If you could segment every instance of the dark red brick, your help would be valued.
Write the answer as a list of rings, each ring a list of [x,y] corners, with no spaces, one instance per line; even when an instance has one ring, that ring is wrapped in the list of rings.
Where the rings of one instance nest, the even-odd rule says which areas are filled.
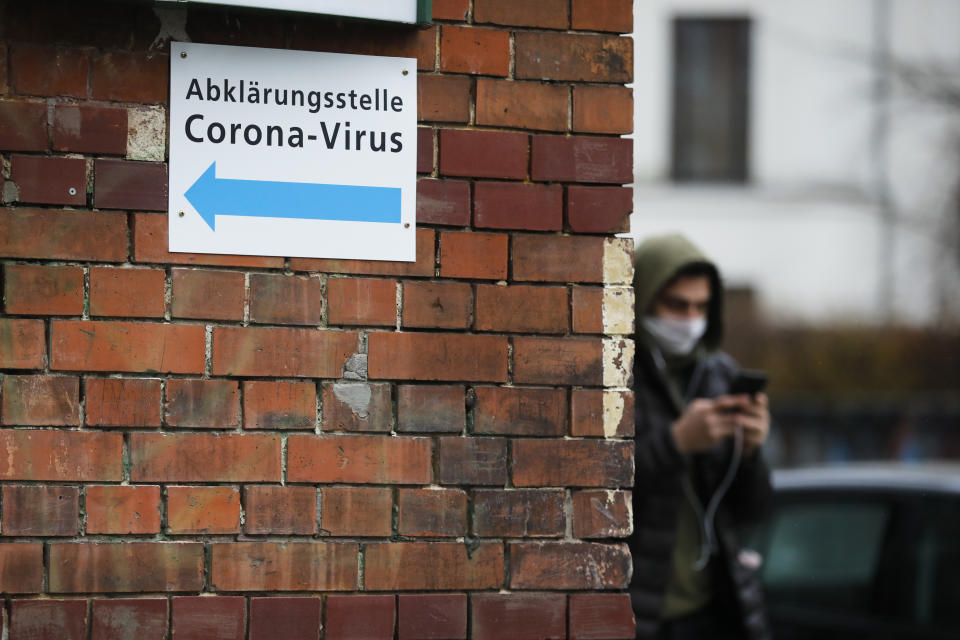
[[[430,484],[432,477],[431,452],[430,438],[401,437],[389,437],[366,435],[340,435],[320,436],[298,434],[289,436],[287,480],[291,482],[387,484]]]
[[[321,492],[321,528],[324,535],[341,536],[385,537],[390,535],[392,527],[393,501],[391,489],[384,487],[322,487]]]
[[[468,226],[470,222],[470,185],[468,181],[452,180],[439,180],[422,178],[417,181],[417,201],[416,218],[418,224],[435,224],[457,226]]]
[[[615,544],[548,542],[516,543],[509,545],[511,569],[510,588],[517,589],[590,590],[624,589],[628,586],[631,570],[631,555],[626,543]]]
[[[134,261],[152,263],[201,265],[230,266],[264,268],[283,268],[284,258],[278,257],[246,256],[168,252],[168,215],[162,215],[138,213],[133,215],[134,225],[134,239],[133,243]],[[126,251],[126,246],[124,242],[124,256]]]
[[[244,401],[244,429],[312,429],[316,421],[316,385],[311,381],[285,382],[281,381],[245,381],[243,385]]]
[[[119,599],[93,599],[92,634],[98,640],[122,640],[136,638],[144,640],[154,640],[166,637],[168,614],[168,602],[166,598],[124,598]]]
[[[249,275],[250,298],[249,318],[251,322],[274,324],[318,325],[322,322],[324,300],[322,283],[319,279],[310,277],[255,273]]]
[[[279,482],[281,478],[281,447],[280,436],[275,434],[228,434],[182,433],[173,434],[155,433],[133,433],[130,437],[130,475],[133,482]]]
[[[471,594],[472,613],[471,618],[472,637],[476,640],[535,640],[543,638],[551,638],[562,639],[566,637],[566,594],[554,594],[512,593],[508,594],[486,593]]]
[[[574,132],[613,134],[629,134],[633,132],[633,106],[632,89],[627,87],[611,86],[578,85],[573,88],[573,128]]]
[[[0,480],[107,482],[119,482],[122,478],[122,435],[111,433],[50,430],[0,430],[0,451],[7,451],[7,457],[0,456]]]
[[[589,333],[600,334],[604,333],[603,316],[603,308],[604,288],[597,287],[573,286],[572,291],[572,321],[573,331],[577,333]]]
[[[86,490],[86,534],[158,534],[161,528],[160,505],[160,486],[104,485],[87,485]]]
[[[599,183],[615,183],[619,184],[632,182],[633,151],[631,139],[590,136],[566,136],[533,135],[531,143],[531,176],[532,180]]]
[[[356,332],[327,330],[241,327],[215,327],[213,333],[213,375],[340,378],[348,358],[358,349]]]
[[[393,326],[396,322],[396,294],[397,284],[395,280],[389,279],[349,278],[330,278],[327,283],[327,290],[329,309],[329,323],[339,325],[368,325]]]
[[[87,603],[85,599],[55,600],[51,599],[35,600],[13,599],[10,608],[10,624],[9,631],[11,639],[21,640],[84,640],[87,636]]]
[[[157,427],[161,425],[162,416],[161,383],[159,379],[126,378],[87,378],[85,382],[85,396],[86,424],[92,426],[120,427]]]
[[[0,100],[0,149],[7,151],[43,151],[47,149],[48,142],[47,135],[47,108],[45,102],[38,102],[22,100]]]
[[[20,95],[65,96],[80,98],[87,98],[87,80],[89,65],[86,53],[82,50],[31,45],[32,44],[17,44],[12,47],[10,58],[11,66],[10,80],[14,92]]]
[[[212,544],[212,558],[211,587],[221,591],[352,591],[358,589],[358,563],[359,549],[357,543],[275,542],[227,542]]]
[[[79,158],[13,155],[12,159],[11,180],[17,184],[20,202],[31,203],[73,205],[84,205],[86,201],[86,160]]]
[[[390,385],[385,383],[358,382],[327,382],[322,384],[322,430],[327,431],[351,431],[390,432],[393,427],[393,411]]]
[[[514,0],[474,0],[474,21],[480,23],[491,23],[500,25],[534,27],[553,29],[568,29],[570,19],[569,2],[565,0],[541,0],[522,2]]]
[[[72,426],[79,425],[80,416],[79,379],[74,377],[39,375],[5,375],[2,380],[2,425]]]
[[[633,483],[633,443],[625,441],[583,440],[556,440],[518,439],[513,442],[513,454],[512,475],[514,485],[520,487],[630,487]],[[556,460],[563,460],[563,464],[556,464]]]
[[[322,600],[318,597],[251,597],[249,604],[250,619],[249,628],[249,640],[273,640],[280,637],[286,640],[316,640],[320,635]]]
[[[54,543],[49,545],[49,592],[54,593],[87,593],[200,591],[203,586],[203,544],[191,542],[178,543],[166,542],[127,542],[112,543]]]
[[[608,31],[620,33],[632,33],[633,27],[632,0],[572,0],[572,28],[577,30]]]
[[[622,412],[616,411],[610,416],[609,420],[614,420],[616,415],[620,416],[619,421],[612,425],[613,431],[610,436],[628,438],[634,436],[634,397],[632,392],[627,391],[594,390],[588,389],[574,389],[571,394],[572,415],[571,428],[571,435],[575,437],[593,436],[598,437],[605,437],[609,434],[605,433],[604,398],[605,394],[611,397],[606,401],[613,407],[622,407]]]
[[[398,594],[398,640],[467,640],[467,594]]]
[[[77,487],[63,486],[26,486],[9,485],[2,487],[3,510],[2,531],[5,536],[75,536],[79,531],[79,491]]]
[[[409,281],[404,283],[403,292],[403,327],[432,328],[465,329],[470,326],[470,318],[473,305],[473,293],[469,284],[456,282],[435,282]]]
[[[498,331],[532,333],[564,333],[569,327],[569,313],[568,292],[566,287],[542,287],[522,285],[477,285],[477,306],[475,322],[476,329],[480,331]]]
[[[510,538],[561,537],[565,534],[566,521],[564,510],[564,490],[475,490],[473,496],[473,534],[480,537]]]
[[[0,592],[7,594],[40,593],[43,587],[43,545],[39,543],[14,543],[5,541],[0,547]]]
[[[542,282],[579,282],[602,283],[604,279],[603,267],[604,261],[604,239],[600,237],[568,236],[521,234],[513,237],[512,258],[514,280]]]
[[[571,230],[578,233],[617,233],[629,230],[629,215],[633,209],[633,190],[628,187],[599,187],[569,186],[567,190],[567,220]]]
[[[518,79],[534,79],[607,83],[628,83],[633,81],[633,40],[626,37],[540,32],[521,32],[515,34],[515,74]]]
[[[467,503],[467,493],[458,489],[399,489],[398,494],[398,534],[406,536],[425,536],[429,537],[462,536],[467,533],[466,519]]]
[[[470,549],[462,542],[393,542],[368,544],[365,558],[365,588],[372,591],[417,590],[433,591],[454,590],[480,590],[502,588],[504,581],[504,557],[503,546],[499,543],[481,543]]]
[[[418,78],[418,122],[454,122],[465,123],[469,121],[473,82],[470,77],[429,74],[420,74]]]
[[[369,360],[368,364],[370,377],[374,379],[505,382],[507,375],[507,339],[501,336],[467,335],[448,333],[397,333],[377,332],[369,334],[368,341]]]
[[[125,214],[25,208],[14,209],[0,209],[0,253],[7,258],[37,258],[47,260],[85,260],[118,262],[127,260],[127,223]],[[37,233],[37,229],[43,229],[45,233]]]
[[[83,105],[59,104],[55,106],[53,129],[53,150],[96,154],[125,155],[127,150],[127,131],[128,117],[126,108],[119,108]]]
[[[342,260],[303,258],[290,258],[290,268],[296,271],[361,274],[366,275],[383,275],[429,277],[434,276],[435,250],[435,232],[431,229],[417,229],[416,238],[416,262],[361,260]]]
[[[96,207],[111,209],[131,209],[155,211],[166,211],[168,207],[168,186],[167,165],[162,163],[137,162],[115,159],[96,159],[95,164],[95,181],[94,202]]]
[[[189,326],[154,323],[56,320],[51,323],[51,368],[76,371],[109,371],[203,373],[205,366],[205,332],[203,326]]]
[[[91,87],[92,97],[97,100],[145,103],[166,103],[168,96],[169,60],[167,55],[156,53],[152,54],[113,52],[106,52],[93,56],[91,68]]]
[[[412,28],[408,25],[381,23],[366,21],[333,21],[323,17],[317,17],[314,22],[298,16],[298,27],[289,38],[285,38],[283,30],[278,34],[279,44],[267,46],[279,47],[288,46],[294,49],[303,49],[367,55],[417,58],[417,69],[434,69],[437,28]],[[238,35],[243,36],[250,28],[244,23],[244,28],[238,28]]]
[[[442,437],[439,443],[439,483],[450,485],[505,485],[507,478],[507,444],[505,440],[497,438]]]
[[[469,0],[433,0],[432,5],[432,16],[434,20],[442,20],[465,21],[469,7]]]
[[[599,386],[603,384],[603,346],[601,338],[556,338],[516,337],[514,341],[514,380],[521,383],[559,385]]]
[[[316,511],[317,497],[316,489],[311,486],[289,486],[247,485],[244,489],[245,522],[244,527],[245,533],[253,535],[263,534],[304,535],[314,535],[317,531],[317,515]]]
[[[209,428],[233,428],[239,425],[239,387],[237,381],[223,380],[196,380],[172,379],[167,381],[165,410],[167,424],[174,427]]]
[[[627,538],[632,532],[631,495],[629,491],[614,491],[588,490],[573,493],[573,536],[579,539],[602,538]]]
[[[510,68],[510,34],[503,30],[453,26],[442,26],[440,49],[440,67],[442,71],[460,73],[506,76]]]
[[[504,387],[486,387],[480,386],[475,388],[477,401],[474,410],[474,433],[480,434],[562,436],[565,431],[567,408],[566,392],[561,389],[547,389]]]
[[[444,129],[439,133],[440,151],[439,171],[442,175],[451,176],[480,177],[514,179],[524,179],[527,174],[529,139],[528,134],[517,132]]]
[[[504,234],[465,232],[445,232],[441,234],[440,275],[447,278],[505,279],[507,275],[508,236]]]
[[[395,595],[329,595],[326,600],[326,640],[393,640],[396,615]]]
[[[4,269],[6,312],[12,314],[51,315],[79,315],[83,313],[84,277],[82,268],[74,266],[56,266],[16,264],[7,264]]]
[[[243,273],[236,272],[177,268],[172,268],[172,316],[176,318],[188,318],[241,321],[244,316],[245,278]]]
[[[562,226],[563,198],[562,187],[558,185],[486,182],[478,182],[474,188],[474,225],[479,228],[538,230],[560,230]]]
[[[535,82],[521,82],[487,78],[477,78],[476,123],[482,125],[550,131],[567,131],[569,127],[570,99],[569,87]]]
[[[571,594],[569,604],[570,636],[572,640],[629,640],[635,637],[635,620],[631,605],[629,594],[612,593],[608,594]]]
[[[460,385],[397,385],[398,421],[397,430],[403,432],[460,432],[464,429],[466,412],[465,407],[464,387]]]
[[[244,640],[245,632],[245,598],[241,596],[218,596],[214,597],[192,596],[179,596],[172,599],[171,635],[178,640]]]
[[[157,317],[163,317],[165,310],[165,292],[166,272],[161,269],[132,269],[112,267],[90,267],[90,315],[97,316]]]
[[[235,534],[240,532],[241,502],[239,488],[232,486],[169,486],[167,490],[167,532],[171,534]]]
[[[418,127],[417,132],[417,173],[432,173],[434,165],[434,130],[426,127]]]
[[[44,324],[43,320],[0,318],[0,367],[8,369],[39,369],[44,367],[46,356],[46,345]]]

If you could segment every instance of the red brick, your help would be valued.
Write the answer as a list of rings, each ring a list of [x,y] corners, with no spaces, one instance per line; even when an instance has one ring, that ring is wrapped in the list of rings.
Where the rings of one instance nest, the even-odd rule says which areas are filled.
[[[473,305],[473,294],[469,284],[456,282],[433,282],[409,281],[404,283],[403,292],[403,327],[430,328],[466,329],[470,326],[470,318]]]
[[[12,314],[59,315],[81,315],[83,311],[84,275],[81,267],[69,266],[49,266],[18,264],[8,264],[4,267],[5,285],[6,312]]]
[[[165,410],[167,424],[174,427],[209,428],[233,428],[239,425],[239,386],[236,381],[224,380],[198,380],[172,379],[167,381]]]
[[[540,230],[558,230],[562,229],[563,207],[563,198],[562,187],[558,185],[549,185],[514,183],[480,182],[474,186],[474,226],[481,228]]]
[[[474,7],[474,21],[480,23],[491,23],[501,25],[533,27],[552,29],[568,29],[570,19],[569,4],[568,0],[529,0],[525,1],[509,0],[475,0]]]
[[[518,32],[515,36],[515,74],[518,79],[533,79],[617,83],[628,83],[633,81],[633,40],[627,37],[538,32]]]
[[[630,552],[626,544],[541,542],[509,544],[511,570],[510,588],[517,589],[592,590],[611,589],[625,589],[629,583],[631,568]]]
[[[507,277],[508,236],[504,234],[465,232],[445,232],[441,234],[440,276],[450,278],[472,278],[500,280]]]
[[[610,391],[577,389],[572,391],[571,398],[572,412],[571,435],[575,437],[593,436],[598,437],[605,437],[603,398],[604,394],[618,394],[623,405],[623,413],[620,421],[616,426],[615,432],[611,435],[615,437],[628,438],[634,436],[634,397],[631,391]]]
[[[549,389],[502,387],[480,387],[475,388],[477,400],[474,410],[474,433],[481,434],[560,436],[564,435],[567,410],[566,392],[561,389]]]
[[[362,275],[385,275],[430,277],[434,275],[435,250],[434,245],[435,232],[431,229],[417,229],[416,238],[416,262],[344,260],[339,260],[304,258],[290,258],[290,268],[296,271],[303,271],[335,273],[346,273]]]
[[[284,259],[279,257],[242,256],[230,255],[178,253],[168,252],[168,217],[164,215],[138,213],[133,215],[134,230],[133,255],[136,262],[247,267],[262,268],[283,268]],[[124,256],[126,253],[126,243],[124,239]]]
[[[172,599],[171,635],[178,640],[243,640],[245,633],[245,598],[240,596],[220,596],[214,597],[192,596],[179,596]]]
[[[604,239],[600,237],[537,235],[514,235],[512,253],[513,279],[522,281],[551,282],[580,282],[603,283],[603,267]]]
[[[81,158],[70,158],[12,155],[11,180],[18,184],[19,202],[30,203],[74,205],[86,205],[86,160]]]
[[[577,333],[587,333],[602,334],[604,330],[603,323],[603,305],[604,289],[600,287],[592,287],[574,286],[572,290],[572,319],[573,331]]]
[[[5,542],[0,547],[0,592],[7,594],[30,593],[40,593],[43,587],[43,544]]]
[[[20,95],[65,96],[80,98],[87,98],[87,80],[89,65],[85,52],[81,50],[38,46],[25,44],[18,44],[13,46],[10,57],[11,69],[10,80],[13,91]]]
[[[322,430],[327,431],[351,431],[390,432],[393,427],[393,409],[390,384],[386,383],[356,382],[322,383]]]
[[[387,279],[330,278],[327,283],[327,290],[329,306],[329,323],[339,325],[368,325],[393,326],[396,322],[396,281]]]
[[[165,271],[161,269],[133,269],[109,267],[90,267],[90,314],[94,316],[163,317],[165,310]]]
[[[188,318],[242,321],[244,316],[245,284],[244,274],[238,272],[175,268],[172,271],[172,316],[176,318]]]
[[[38,102],[19,100],[0,100],[0,149],[7,151],[43,151],[47,149],[47,108],[45,102]]]
[[[368,363],[370,377],[376,379],[388,378],[393,379],[416,380],[505,382],[507,375],[507,341],[505,337],[499,336],[417,333],[393,333],[378,332],[369,334],[368,341],[369,358]]]
[[[6,94],[8,87],[8,76],[7,72],[8,62],[7,44],[3,43],[0,47],[0,94]],[[465,2],[465,0],[461,0],[460,1]]]
[[[91,67],[91,81],[92,97],[97,100],[145,103],[167,103],[168,93],[169,63],[167,54],[154,54],[107,52],[94,56]]]
[[[397,430],[401,432],[461,432],[465,425],[465,404],[464,387],[460,385],[397,385],[398,423]]]
[[[418,76],[418,122],[452,122],[467,123],[470,118],[470,110],[473,82],[470,77],[429,74]]]
[[[70,260],[125,261],[127,254],[127,224],[125,214],[24,208],[14,209],[0,209],[0,253],[7,258],[38,258],[46,260]],[[37,229],[43,229],[45,233],[37,233]]]
[[[79,425],[80,413],[79,390],[79,379],[74,377],[49,376],[45,375],[27,375],[23,376],[5,375],[0,383],[2,387],[2,424],[7,425],[70,426]]]
[[[439,136],[440,150],[439,170],[442,175],[455,176],[518,179],[524,179],[527,174],[529,137],[526,133],[494,131],[442,129]]]
[[[497,438],[442,437],[439,443],[439,484],[458,485],[505,485],[507,478],[507,441]]]
[[[223,591],[352,591],[358,588],[358,559],[359,551],[357,543],[237,542],[212,544],[212,558],[211,587]]]
[[[0,367],[7,369],[38,369],[44,367],[46,356],[45,324],[43,320],[0,318]]]
[[[562,333],[568,330],[569,315],[568,293],[566,287],[542,287],[523,285],[477,285],[477,307],[475,324],[477,331],[499,331],[533,333]]]
[[[519,439],[513,442],[512,478],[515,486],[574,487],[630,487],[633,483],[633,443],[625,441],[579,440],[553,440]],[[557,460],[564,460],[562,465],[555,464]]]
[[[429,484],[432,476],[431,453],[431,441],[427,438],[352,435],[319,436],[299,434],[289,436],[287,480],[291,482],[332,483],[421,484]]]
[[[167,532],[171,534],[231,534],[240,532],[241,504],[239,488],[230,486],[169,486],[167,490]]]
[[[504,586],[504,557],[503,546],[499,543],[479,543],[470,552],[462,542],[427,542],[369,543],[365,557],[365,588],[369,590],[472,590],[495,589]]]
[[[480,537],[515,538],[552,537],[562,537],[565,532],[566,520],[564,512],[564,491],[560,490],[478,490],[473,493],[473,534]]]
[[[161,525],[160,512],[160,487],[153,485],[138,486],[128,485],[87,485],[86,490],[86,534],[155,534],[160,532]]]
[[[627,538],[632,532],[631,495],[629,491],[614,491],[588,490],[573,493],[573,536],[579,539],[602,538]]]
[[[312,429],[316,421],[316,385],[311,381],[284,382],[280,381],[245,381],[243,385],[244,403],[244,429]]]
[[[469,7],[469,0],[433,0],[432,5],[432,15],[434,20],[442,20],[465,21]]]
[[[551,131],[568,131],[570,105],[569,87],[535,82],[522,82],[485,78],[478,78],[477,83],[476,124],[483,125]]]
[[[77,487],[63,486],[21,486],[9,485],[2,487],[2,498],[3,510],[2,531],[4,536],[75,536],[79,531],[79,491]]]
[[[168,602],[166,598],[122,598],[118,599],[93,599],[92,636],[98,640],[123,640],[133,638],[141,638],[145,640],[154,640],[166,637],[168,614]]]
[[[632,89],[627,87],[609,86],[578,85],[573,87],[573,132],[611,134],[629,134],[633,132],[633,104]]]
[[[467,594],[398,594],[398,640],[467,640]]]
[[[250,614],[249,631],[249,640],[273,640],[278,637],[287,640],[316,640],[320,635],[322,600],[318,597],[251,597],[249,607]]]
[[[409,25],[378,23],[367,21],[333,21],[323,17],[314,18],[313,22],[304,17],[298,17],[298,29],[294,30],[289,40],[285,39],[283,31],[278,35],[279,43],[267,46],[280,47],[287,46],[291,48],[367,55],[418,58],[418,69],[434,69],[437,28],[413,28]],[[245,24],[236,35],[245,39],[250,28]]]
[[[245,515],[244,532],[253,535],[263,534],[312,535],[317,532],[317,516],[316,512],[317,496],[316,488],[309,486],[283,486],[249,485],[244,488],[244,499]]]
[[[122,474],[122,435],[113,433],[41,430],[0,430],[0,451],[6,451],[8,456],[0,456],[0,480],[57,481],[78,481],[82,482],[111,481],[120,482]]]
[[[468,226],[470,222],[470,185],[468,181],[452,180],[439,180],[422,178],[417,181],[417,199],[416,218],[418,224],[436,224],[458,226]]]
[[[96,159],[95,164],[95,182],[94,201],[96,207],[111,209],[130,209],[160,211],[166,211],[168,207],[168,188],[167,165],[162,163],[128,161],[117,159]]]
[[[256,273],[249,276],[250,294],[249,320],[256,323],[308,325],[318,325],[322,322],[324,301],[322,282],[316,278],[275,274],[262,274]]]
[[[632,0],[572,0],[572,28],[577,30],[608,31],[622,33],[632,33],[633,27]]]
[[[434,142],[433,129],[426,127],[418,127],[417,132],[417,173],[432,173],[434,165]]]
[[[49,545],[49,592],[54,593],[170,592],[178,591],[200,591],[203,586],[203,543],[127,542],[118,543],[56,543]]]
[[[326,600],[326,640],[392,640],[394,636],[396,614],[395,595],[329,595]]]
[[[601,338],[552,338],[518,337],[514,339],[514,380],[521,383],[558,385],[599,386],[603,385],[603,347]]]
[[[476,640],[538,640],[544,638],[566,639],[566,594],[554,594],[512,593],[508,594],[490,593],[471,594],[472,613],[471,620],[472,637]]]
[[[125,155],[127,150],[127,135],[128,115],[126,109],[85,105],[59,104],[55,106],[53,129],[53,149],[59,151],[75,152],[96,154]]]
[[[633,152],[631,139],[590,136],[569,136],[533,135],[531,143],[531,176],[532,180],[599,183],[615,183],[619,184],[632,182],[632,166]]]
[[[392,524],[392,490],[384,487],[322,487],[321,492],[321,532],[326,535],[339,536],[386,537],[391,534]]]
[[[463,536],[467,534],[466,522],[467,500],[466,492],[455,489],[400,489],[398,493],[398,534],[405,536],[427,536],[431,537],[454,536]]]
[[[278,482],[281,478],[281,455],[280,436],[273,434],[219,434],[184,433],[174,434],[152,433],[132,433],[130,437],[131,480],[135,482]]]
[[[203,326],[189,326],[149,323],[55,320],[51,324],[51,369],[86,371],[115,371],[193,373],[203,373],[205,366],[205,331]]]
[[[87,601],[82,599],[64,600],[12,600],[9,632],[11,638],[26,640],[85,640],[87,631]]]
[[[92,426],[101,426],[156,427],[161,425],[161,382],[157,379],[146,379],[86,378],[85,394],[86,424]]]
[[[357,336],[355,332],[328,330],[240,327],[215,327],[213,333],[213,375],[340,378],[347,359],[357,350]]]
[[[442,71],[450,72],[505,76],[509,73],[510,63],[510,36],[507,31],[469,27],[448,26],[444,25],[441,32],[440,57],[440,67]]]

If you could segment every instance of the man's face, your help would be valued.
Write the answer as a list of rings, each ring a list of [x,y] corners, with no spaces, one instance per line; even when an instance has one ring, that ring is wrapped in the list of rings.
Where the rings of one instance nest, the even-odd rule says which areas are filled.
[[[660,292],[654,300],[651,308],[652,314],[657,317],[682,320],[686,320],[706,317],[708,311],[711,291],[710,280],[707,275],[699,276],[680,276],[668,283]]]

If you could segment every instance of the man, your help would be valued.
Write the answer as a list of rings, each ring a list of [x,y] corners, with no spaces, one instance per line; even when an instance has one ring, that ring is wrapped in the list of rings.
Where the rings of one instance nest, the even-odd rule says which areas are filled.
[[[722,288],[718,270],[696,247],[680,235],[650,238],[638,247],[635,257],[635,286],[637,318],[637,362],[635,374],[637,407],[634,530],[630,543],[634,567],[630,593],[637,622],[637,638],[750,638],[770,638],[756,572],[758,557],[739,548],[736,525],[764,515],[772,497],[768,469],[759,451],[769,431],[770,421],[765,394],[731,395],[727,392],[739,369],[730,357],[717,350],[722,339]]]

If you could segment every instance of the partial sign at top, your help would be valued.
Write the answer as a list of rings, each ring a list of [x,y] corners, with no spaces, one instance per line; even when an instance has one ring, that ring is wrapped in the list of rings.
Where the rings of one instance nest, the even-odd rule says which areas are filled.
[[[416,59],[407,59],[171,42],[169,201],[169,251],[177,252],[415,261],[416,117]]]
[[[407,23],[414,23],[418,21],[430,21],[430,3],[423,0],[251,0],[197,0],[198,2],[237,6],[293,11]],[[194,0],[175,0],[181,2]]]

